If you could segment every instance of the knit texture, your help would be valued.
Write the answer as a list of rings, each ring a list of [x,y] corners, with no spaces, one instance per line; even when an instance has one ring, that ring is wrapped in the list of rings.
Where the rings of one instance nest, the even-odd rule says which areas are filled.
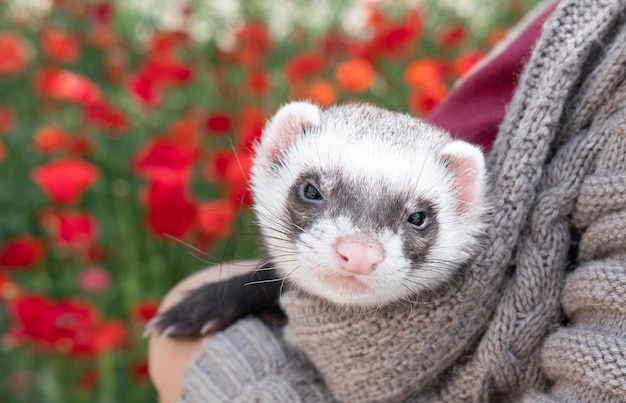
[[[210,339],[205,340],[206,347],[187,371],[181,402],[239,402],[243,403],[256,402],[280,402],[311,403],[331,401],[332,397],[324,387],[315,371],[298,351],[286,344],[279,334],[265,327],[258,318],[247,318]]]
[[[502,125],[489,160],[491,206],[484,248],[467,267],[468,277],[461,287],[444,290],[436,298],[425,296],[411,303],[398,303],[371,312],[337,307],[291,290],[280,299],[290,319],[284,337],[267,331],[260,322],[244,321],[205,343],[204,353],[187,375],[186,401],[221,401],[225,389],[231,401],[294,401],[305,395],[323,401],[333,399],[349,402],[383,401],[452,402],[475,401],[575,402],[626,401],[626,240],[626,24],[626,0],[562,0],[548,21],[526,67]],[[324,380],[317,382],[312,368],[297,351],[303,351]],[[299,372],[309,375],[310,382],[303,386]],[[562,310],[570,321],[560,328]],[[226,346],[234,351],[224,355]],[[255,394],[258,387],[264,394]]]

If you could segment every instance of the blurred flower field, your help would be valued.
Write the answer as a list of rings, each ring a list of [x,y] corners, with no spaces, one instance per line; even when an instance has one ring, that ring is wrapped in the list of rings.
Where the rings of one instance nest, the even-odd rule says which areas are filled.
[[[214,36],[199,39],[189,28],[203,6],[201,2],[178,3],[179,28],[166,28],[141,16],[126,14],[115,1],[54,0],[50,9],[36,18],[12,10],[9,2],[0,2],[0,402],[136,402],[157,401],[147,375],[145,340],[141,339],[142,327],[154,313],[159,299],[181,278],[218,261],[255,257],[261,254],[250,213],[246,179],[251,161],[251,145],[260,135],[265,119],[289,99],[310,99],[322,105],[360,99],[422,116],[444,99],[454,82],[467,73],[537,1],[474,1],[478,5],[498,8],[475,29],[480,13],[463,14],[434,0],[411,5],[396,1],[361,4],[363,24],[359,33],[342,30],[340,11],[324,29],[295,22],[283,36],[274,36],[253,4],[241,8],[241,22],[225,28],[233,42],[227,48]],[[133,28],[137,23],[149,27],[139,38]]]

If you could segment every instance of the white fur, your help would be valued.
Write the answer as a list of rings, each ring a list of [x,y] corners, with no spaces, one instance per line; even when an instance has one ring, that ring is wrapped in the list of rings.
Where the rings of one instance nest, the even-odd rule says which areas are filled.
[[[403,115],[378,112],[370,107],[354,106],[322,111],[310,103],[294,103],[283,107],[270,122],[264,131],[252,171],[252,187],[258,221],[269,252],[280,273],[308,292],[339,304],[366,306],[377,306],[434,288],[451,277],[449,265],[428,264],[416,273],[402,249],[401,233],[394,233],[389,229],[376,234],[369,228],[355,228],[349,217],[325,218],[316,222],[297,239],[291,239],[284,231],[286,216],[284,211],[290,188],[302,172],[312,170],[325,173],[325,186],[332,186],[332,172],[340,172],[344,177],[361,178],[363,195],[378,194],[380,182],[398,192],[405,192],[411,196],[407,202],[407,214],[411,213],[422,198],[434,203],[438,211],[439,235],[426,260],[451,262],[454,266],[465,262],[477,246],[476,237],[482,230],[484,179],[484,160],[478,149],[466,143],[451,140],[446,133],[415,119]],[[324,275],[342,273],[334,247],[338,238],[353,235],[376,238],[383,247],[386,259],[369,275],[355,275],[368,288],[364,291],[344,290],[324,281]],[[467,165],[477,172],[477,182],[472,184],[478,195],[470,208],[459,211],[454,177],[442,161],[449,157],[471,162]],[[288,122],[298,122],[294,127],[307,124],[307,133],[276,133],[291,128]],[[277,143],[281,157],[278,166],[274,157]],[[363,115],[351,122],[351,112]],[[370,115],[376,118],[369,123]]]

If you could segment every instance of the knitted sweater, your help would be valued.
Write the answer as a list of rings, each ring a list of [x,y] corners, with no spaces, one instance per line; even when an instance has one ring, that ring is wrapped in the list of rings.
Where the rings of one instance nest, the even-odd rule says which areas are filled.
[[[291,290],[280,299],[290,321],[285,329],[270,329],[255,317],[243,320],[216,336],[205,340],[202,354],[187,371],[182,402],[269,402],[380,401],[451,402],[474,401],[575,402],[626,401],[626,196],[626,0],[562,0],[546,24],[521,77],[489,158],[491,211],[484,249],[468,265],[469,275],[462,287],[432,299],[394,304],[373,312],[339,308]]]

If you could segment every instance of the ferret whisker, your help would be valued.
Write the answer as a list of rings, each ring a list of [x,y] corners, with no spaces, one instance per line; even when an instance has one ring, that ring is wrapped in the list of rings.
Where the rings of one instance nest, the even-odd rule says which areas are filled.
[[[273,282],[282,281],[286,279],[286,277],[280,277],[282,278],[273,279],[261,280],[248,282],[243,285],[246,286],[247,286],[259,284],[269,283]]]

